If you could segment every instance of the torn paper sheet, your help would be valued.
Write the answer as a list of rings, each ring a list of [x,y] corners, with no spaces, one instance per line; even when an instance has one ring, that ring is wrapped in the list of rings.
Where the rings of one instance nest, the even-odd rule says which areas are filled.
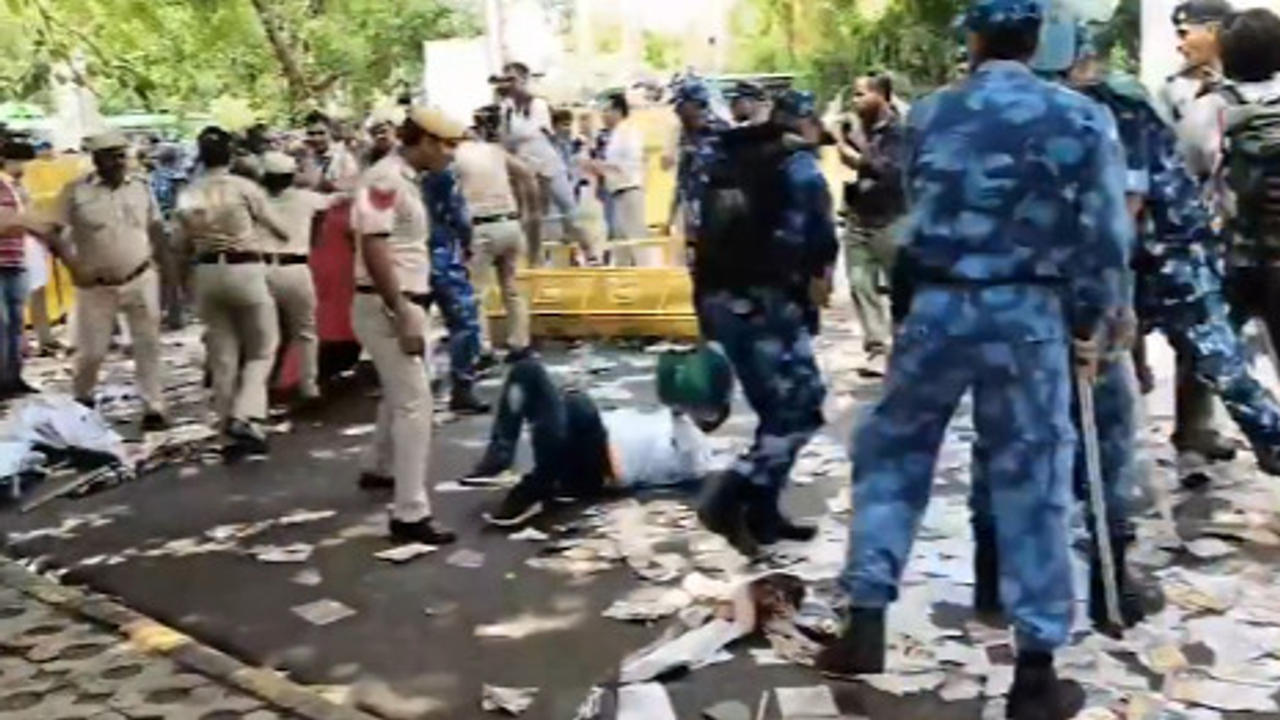
[[[315,511],[307,510],[298,510],[277,518],[276,522],[280,525],[286,526],[313,522],[329,518],[334,516],[338,513],[333,510],[319,510]]]
[[[480,552],[465,548],[454,551],[446,560],[447,564],[468,569],[477,569],[483,567],[485,560],[484,554]]]
[[[258,546],[252,552],[257,561],[267,563],[303,563],[309,560],[314,550],[312,545],[304,543],[297,543],[285,546]]]
[[[322,583],[322,577],[320,572],[313,568],[304,568],[293,575],[290,579],[295,584],[312,587],[317,586]]]
[[[522,530],[508,535],[508,539],[519,541],[545,541],[551,539],[548,534],[532,527],[527,527]]]
[[[331,599],[324,599],[293,607],[291,611],[314,625],[321,626],[327,625],[355,615],[356,611],[342,603]]]
[[[408,543],[374,553],[373,558],[394,563],[404,563],[414,559],[437,551],[439,547],[420,543]]]
[[[532,705],[538,692],[538,687],[503,687],[484,684],[482,688],[481,708],[487,712],[502,711],[514,716],[522,714]]]
[[[982,695],[984,687],[982,681],[966,675],[952,675],[946,679],[939,691],[939,697],[945,702],[961,702],[976,699]]]
[[[783,720],[799,720],[838,719],[840,714],[830,688],[824,685],[805,687],[774,688],[780,715]]]
[[[650,621],[670,616],[692,603],[692,598],[682,589],[655,587],[641,587],[610,605],[601,615],[607,618],[629,621]]]
[[[878,690],[897,696],[901,696],[932,691],[941,685],[945,680],[945,674],[939,671],[932,671],[908,674],[901,673],[866,675],[857,678]]]
[[[678,720],[665,688],[660,683],[642,683],[622,686],[618,688],[618,703],[617,720]]]
[[[1261,685],[1249,685],[1225,682],[1194,674],[1189,673],[1179,676],[1171,677],[1165,685],[1164,694],[1173,700],[1226,711],[1263,712],[1274,712],[1278,709],[1274,696],[1276,689],[1275,684]]]
[[[736,701],[723,701],[703,709],[702,716],[706,720],[751,720],[751,710],[743,703]]]
[[[606,690],[599,686],[593,686],[589,691],[586,697],[579,705],[572,720],[603,720],[602,713],[603,715],[606,694]]]
[[[570,629],[581,623],[584,618],[582,613],[577,612],[561,615],[539,615],[526,613],[502,622],[476,626],[474,633],[476,637],[485,638],[522,639],[533,635]]]
[[[713,619],[702,627],[689,631],[669,642],[643,649],[636,654],[623,660],[619,680],[624,683],[644,682],[675,668],[692,666],[710,657],[726,645],[744,636],[750,631],[752,624],[742,625],[722,619]]]

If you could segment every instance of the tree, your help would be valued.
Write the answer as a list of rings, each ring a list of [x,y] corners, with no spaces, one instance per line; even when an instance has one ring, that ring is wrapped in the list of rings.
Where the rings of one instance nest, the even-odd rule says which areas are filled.
[[[0,23],[6,37],[17,39],[0,50],[3,67],[25,70],[0,75],[0,98],[25,99],[39,97],[50,67],[82,52],[89,58],[88,70],[79,81],[97,93],[106,112],[141,106],[150,110],[204,110],[212,99],[223,96],[249,97],[265,119],[297,113],[308,107],[338,103],[360,112],[382,96],[399,92],[421,73],[423,40],[477,33],[479,24],[473,12],[447,0],[4,0]]]

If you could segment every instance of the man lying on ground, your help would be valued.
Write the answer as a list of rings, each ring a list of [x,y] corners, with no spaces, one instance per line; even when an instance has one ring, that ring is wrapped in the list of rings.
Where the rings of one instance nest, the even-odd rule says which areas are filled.
[[[535,467],[513,487],[497,509],[484,515],[487,522],[500,527],[514,527],[530,521],[551,499],[590,499],[610,490],[674,485],[701,478],[710,471],[710,451],[703,434],[720,426],[729,415],[732,373],[723,355],[706,347],[691,353],[668,354],[660,360],[658,372],[659,395],[665,407],[654,410],[621,409],[601,412],[586,392],[573,387],[558,389],[537,357],[527,356],[514,364],[505,381],[486,452],[469,477],[494,477],[512,466],[523,423],[530,425]]]

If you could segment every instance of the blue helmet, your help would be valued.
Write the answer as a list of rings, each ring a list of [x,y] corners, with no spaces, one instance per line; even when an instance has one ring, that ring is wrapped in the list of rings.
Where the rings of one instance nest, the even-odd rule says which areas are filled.
[[[1062,73],[1070,69],[1077,59],[1077,29],[1078,21],[1076,15],[1064,0],[1048,0],[1045,16],[1040,28],[1036,52],[1028,62],[1031,69],[1039,73],[1051,74]]]
[[[812,117],[816,112],[816,99],[812,92],[793,89],[788,89],[776,97],[774,101],[774,111],[797,118]]]
[[[1037,31],[1043,19],[1043,3],[1039,0],[975,0],[966,12],[964,25],[967,29],[976,33],[984,33],[999,30],[1022,30],[1029,33]]]
[[[673,89],[672,100],[673,104],[678,105],[685,102],[695,102],[707,107],[711,105],[711,93],[706,83],[697,76],[689,75],[679,80]]]

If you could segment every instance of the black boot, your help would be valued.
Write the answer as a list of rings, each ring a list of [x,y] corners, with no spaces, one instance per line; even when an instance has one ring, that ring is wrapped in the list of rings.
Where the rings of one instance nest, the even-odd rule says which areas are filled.
[[[1070,720],[1084,707],[1085,698],[1083,690],[1075,682],[1060,680],[1055,674],[1052,655],[1046,652],[1024,651],[1018,654],[1013,684],[1008,694],[1006,717],[1015,720]]]
[[[1255,455],[1258,466],[1266,474],[1275,476],[1280,475],[1280,447],[1257,447],[1255,450]]]
[[[885,650],[885,613],[883,609],[852,609],[848,624],[840,637],[816,656],[815,667],[826,676],[837,678],[847,678],[867,674],[878,674],[884,672]]]
[[[1122,627],[1118,628],[1111,623],[1107,613],[1103,580],[1104,574],[1096,549],[1090,556],[1089,616],[1096,629],[1103,633],[1118,636],[1125,629],[1140,623],[1146,616],[1146,601],[1137,581],[1129,574],[1126,564],[1126,543],[1123,538],[1113,537],[1111,542]]]
[[[474,387],[471,382],[455,381],[452,387],[449,410],[459,414],[484,414],[490,411],[490,405],[481,401],[474,393]]]
[[[748,503],[745,516],[747,528],[754,538],[762,545],[770,545],[782,540],[804,542],[811,541],[816,534],[816,527],[796,524],[782,513],[780,505],[781,488],[763,488],[752,485],[747,490]]]
[[[973,528],[975,544],[974,566],[975,580],[973,605],[975,614],[985,620],[996,620],[1003,612],[999,591],[999,568],[995,529],[991,527],[978,527]]]
[[[751,488],[747,479],[731,471],[726,471],[708,478],[698,512],[699,519],[707,529],[726,538],[739,552],[748,557],[754,557],[759,551],[758,541],[747,528],[746,507],[750,499]]]

